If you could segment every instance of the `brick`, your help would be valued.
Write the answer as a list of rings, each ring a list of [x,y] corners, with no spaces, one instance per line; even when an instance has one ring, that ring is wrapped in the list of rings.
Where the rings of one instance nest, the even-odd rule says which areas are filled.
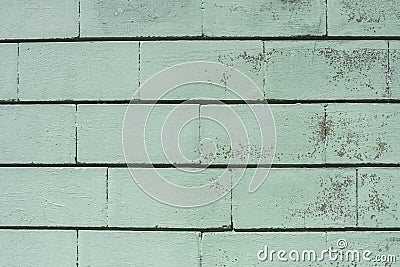
[[[399,15],[400,9],[400,0],[388,1],[388,0],[376,2],[365,0],[328,0],[328,11],[327,15],[328,19],[328,35],[335,36],[395,36],[400,34],[400,29],[399,25],[400,19]]]
[[[2,105],[0,108],[0,123],[3,129],[8,129],[0,135],[0,163],[70,163],[75,162],[75,105]]]
[[[23,168],[0,168],[0,180],[2,185],[0,189],[1,212],[0,225],[5,226],[101,226],[106,224],[106,168]]]
[[[323,105],[298,105],[270,105],[276,130],[275,137],[268,133],[274,128],[267,111],[264,112],[265,106],[257,105],[232,105],[228,106],[214,105],[201,106],[201,114],[200,141],[208,138],[214,140],[216,147],[215,152],[213,146],[210,146],[205,143],[201,143],[202,163],[229,164],[256,164],[260,163],[265,164],[271,163],[271,147],[272,141],[268,141],[276,137],[275,157],[273,162],[280,163],[320,163],[324,161],[324,146],[323,133],[324,109]],[[267,142],[261,145],[261,133],[260,126],[266,134]],[[246,128],[249,142],[247,140],[241,141],[240,137],[246,133],[241,130]],[[217,120],[221,125],[203,117],[209,116]],[[254,110],[258,116],[259,120],[257,121],[251,110]],[[230,114],[237,114],[237,117]],[[225,129],[222,127],[230,127]]]
[[[399,109],[397,104],[329,104],[327,108],[327,140],[326,157],[327,163],[398,163],[400,160],[398,153],[400,146],[397,133],[399,129]]]
[[[80,42],[78,43],[26,43],[20,45],[19,84],[19,96],[21,100],[127,100],[131,99],[138,86],[138,57],[138,42]]]
[[[158,36],[200,36],[202,19],[201,12],[201,0],[192,0],[188,1],[178,0],[163,2],[153,0],[149,1],[124,1],[114,0],[110,1],[100,0],[81,0],[81,36],[86,37],[136,37],[141,36],[145,37]]]
[[[0,10],[2,11],[0,17],[0,23],[2,26],[0,30],[0,39],[17,39],[70,38],[77,37],[79,28],[78,24],[79,8],[78,0],[54,0],[32,1],[28,2],[21,0],[15,0],[11,2],[4,2],[0,3]]]
[[[0,100],[13,100],[17,99],[17,72],[18,50],[18,44],[0,44],[0,58],[2,59],[2,63],[0,66]]]
[[[66,231],[30,230],[0,230],[0,251],[1,265],[6,266],[76,266],[76,231]]]
[[[233,190],[233,220],[235,229],[272,228],[306,228],[329,227],[354,227],[356,222],[356,187],[355,183],[356,175],[355,169],[340,169],[326,168],[316,169],[310,168],[300,169],[296,168],[290,169],[272,169],[261,187],[256,192],[249,194],[248,189],[250,181],[254,174],[254,169],[241,170],[233,169],[233,181],[241,180]]]
[[[221,77],[223,84],[220,86],[203,83],[189,84],[175,88],[161,98],[167,100],[174,100],[199,99],[204,98],[208,99],[233,100],[241,99],[250,100],[254,100],[263,99],[262,89],[263,85],[265,63],[263,53],[263,46],[262,41],[175,41],[173,42],[142,42],[140,47],[141,53],[141,85],[153,75],[166,68],[179,64],[196,61],[209,61],[223,64],[223,65],[237,69],[249,77],[259,87],[260,91],[256,93],[249,92],[245,88],[236,95],[226,88],[232,87],[238,81],[231,77]],[[156,89],[149,91],[139,91],[139,98],[145,100],[159,99],[162,95]]]
[[[388,61],[387,42],[382,41],[272,41],[265,43],[266,49],[266,99],[300,99],[323,100],[346,99],[386,99],[392,97],[387,84],[387,68]]]
[[[381,228],[386,227],[396,227],[399,225],[400,211],[400,201],[398,196],[399,180],[399,170],[395,168],[360,168],[358,171],[358,199],[358,226],[363,227],[377,227]]]
[[[397,266],[400,258],[399,252],[400,250],[400,232],[388,231],[389,232],[371,231],[359,231],[355,232],[351,231],[345,232],[327,232],[327,248],[331,247],[338,251],[343,251],[343,261],[339,259],[335,261],[335,266]],[[370,260],[368,261],[363,259],[363,253],[366,251],[370,251],[371,255],[366,255]],[[338,244],[339,240],[341,240],[339,245],[348,244],[344,249],[339,249]],[[360,259],[358,262],[356,254],[360,254]],[[353,261],[353,251],[354,253],[356,261]],[[388,257],[394,256],[391,261]],[[339,252],[335,254],[338,256]]]
[[[274,1],[270,0],[266,1],[258,0],[249,2],[245,2],[237,0],[233,1],[224,0],[220,1],[212,0],[204,1],[204,34],[207,36],[230,36],[234,37],[241,36],[251,37],[260,36],[307,36],[309,35],[320,36],[325,34],[325,9],[326,11],[325,1],[318,0],[306,1]]]
[[[257,266],[261,265],[282,266],[291,266],[294,261],[289,259],[289,252],[293,250],[299,251],[300,260],[295,263],[296,266],[310,266],[310,262],[301,260],[303,251],[308,250],[313,250],[318,251],[326,249],[326,237],[325,233],[293,233],[289,232],[283,233],[231,233],[224,232],[220,233],[204,233],[201,243],[202,266]],[[264,260],[258,260],[258,252],[265,249],[266,246],[269,254],[272,250],[276,251],[272,258],[270,257]],[[284,257],[289,261],[281,261],[278,259],[277,252],[284,249],[287,253]],[[319,262],[313,262],[311,266],[326,266]],[[260,258],[264,257],[264,253],[260,253]],[[304,258],[308,259],[306,254]]]
[[[199,237],[198,233],[192,232],[143,232],[103,231],[80,231],[78,240],[79,244],[79,266],[158,266],[162,263],[163,266],[199,266]]]
[[[396,41],[390,41],[389,44],[389,70],[387,80],[388,80],[389,90],[390,93],[394,99],[400,99],[400,42]]]
[[[156,200],[145,193],[136,183],[127,169],[109,169],[109,226],[114,227],[175,228],[220,228],[230,226],[231,218],[231,213],[230,194],[215,202],[204,206],[188,209],[167,205]],[[201,186],[206,184],[222,175],[224,169],[209,169],[202,171],[198,169],[186,169],[182,170],[173,168],[171,169],[156,169],[160,176],[172,183],[187,187]],[[138,175],[147,176],[150,180],[151,169],[135,169],[134,173]],[[157,214],[156,218],[153,214]]]
[[[167,135],[167,139],[162,140],[162,129],[168,133],[168,126],[189,116],[198,117],[199,105],[186,105],[182,106],[172,105],[156,105],[153,110],[153,105],[135,104],[129,110],[134,116],[129,118],[136,121],[127,122],[127,146],[135,149],[127,150],[129,163],[164,163],[166,164],[175,162],[179,163],[194,162],[199,158],[198,145],[198,133],[199,129],[198,120],[196,119],[184,127],[179,135]],[[124,118],[128,105],[95,105],[78,105],[78,113],[77,117],[78,131],[78,161],[88,163],[125,163],[122,140],[123,126]],[[181,151],[188,159],[186,162],[183,157],[177,154],[178,146],[178,137]],[[173,119],[167,122],[167,127],[163,125],[167,118]],[[169,114],[175,107],[179,108],[171,115]],[[146,117],[150,110],[152,112],[148,118]],[[144,129],[146,129],[146,135],[142,134]],[[164,155],[164,151],[170,157],[168,158]],[[142,144],[145,137],[145,143],[146,147]],[[166,147],[175,146],[171,149]]]

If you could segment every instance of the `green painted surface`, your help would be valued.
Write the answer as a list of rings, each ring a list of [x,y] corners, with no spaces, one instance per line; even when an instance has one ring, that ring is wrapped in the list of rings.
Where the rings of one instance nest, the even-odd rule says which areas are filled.
[[[354,227],[356,223],[356,173],[354,168],[345,169],[323,168],[285,169],[272,169],[263,185],[256,192],[249,194],[248,185],[254,173],[251,169],[246,170],[241,180],[233,192],[233,217],[234,227],[238,229],[271,228],[293,228]],[[234,180],[240,179],[241,170],[233,170]]]
[[[1,215],[0,222],[0,226],[102,226],[106,225],[106,168],[0,168],[0,202],[8,205],[0,205],[0,211]]]
[[[277,260],[277,253],[273,256],[272,260],[260,261],[257,256],[258,252],[268,245],[268,254],[273,250],[285,250],[288,252],[292,250],[297,250],[301,252],[304,250],[314,250],[318,251],[325,248],[326,242],[326,237],[325,233],[292,233],[288,232],[286,233],[205,233],[201,242],[202,260],[202,266],[310,266],[310,262],[281,262]],[[313,266],[327,266],[322,263],[316,262]]]
[[[387,42],[383,41],[268,41],[264,43],[266,48],[266,99],[310,99],[314,100],[329,99],[381,99],[392,98],[387,82],[388,55],[387,48]]]
[[[0,136],[0,163],[75,163],[75,105],[0,105],[0,125],[4,130]]]
[[[220,1],[212,0],[206,0],[204,3],[204,34],[207,36],[301,36],[309,35],[320,36],[325,34],[325,1],[318,0],[304,1],[275,1],[271,0],[265,1],[260,0],[250,1],[244,1],[236,0],[232,1],[224,0]]]
[[[198,161],[199,155],[198,149],[199,131],[198,120],[195,120],[185,126],[182,130],[179,139],[179,143],[177,136],[167,136],[166,139],[162,139],[162,131],[165,120],[168,116],[173,119],[168,123],[170,125],[179,118],[187,115],[197,117],[199,109],[198,105],[188,105],[182,106],[172,105],[158,105],[154,107],[150,105],[141,104],[135,105],[130,109],[143,126],[147,118],[145,139],[146,151],[143,141],[143,127],[139,127],[135,124],[127,122],[129,135],[127,138],[129,145],[135,147],[134,154],[128,159],[135,163],[170,163],[167,159],[164,153],[169,157],[172,162],[183,163]],[[97,163],[125,163],[122,142],[122,131],[124,118],[128,105],[95,105],[78,105],[77,123],[78,139],[78,162]],[[178,143],[183,154],[189,160],[185,161],[178,154]],[[177,107],[179,109],[175,113],[178,117],[174,119],[174,115],[167,115]],[[174,149],[164,149],[167,144],[172,144]],[[150,110],[149,118],[146,117]]]
[[[32,1],[14,0],[12,1],[2,1],[0,4],[0,23],[2,26],[0,30],[0,39],[25,39],[56,38],[70,38],[78,36],[79,4],[79,0],[52,0]]]
[[[361,227],[398,227],[400,215],[400,204],[398,188],[399,188],[399,170],[396,168],[360,168],[358,171],[358,187],[358,216],[359,214],[358,225]]]
[[[79,246],[79,266],[181,266],[199,266],[199,234],[195,232],[131,232],[115,231],[111,232],[101,231],[80,231],[78,240]]]
[[[400,28],[399,26],[400,18],[399,14],[400,10],[400,1],[398,0],[373,1],[365,0],[328,0],[328,15],[328,35],[337,36],[395,36],[400,34]]]
[[[398,140],[398,133],[400,125],[399,108],[398,104],[328,104],[327,111],[327,133],[326,161],[329,163],[399,163],[400,161],[398,152],[400,148]]]
[[[51,231],[43,230],[0,230],[0,251],[1,265],[6,266],[71,266],[69,267],[76,266],[76,231],[69,231],[55,230]]]
[[[122,37],[135,36],[200,36],[202,27],[201,0],[191,0],[187,1],[179,0],[168,1],[168,2],[155,0],[145,1],[93,0],[81,0],[81,36],[86,37],[103,37],[118,36]]]
[[[392,97],[398,99],[400,98],[400,42],[398,41],[390,41],[389,44],[389,65],[388,80],[388,84],[390,89],[390,93],[394,96]]]
[[[19,99],[24,100],[112,100],[131,99],[138,86],[138,63],[139,59],[137,42],[85,42],[81,43],[28,43],[20,45],[19,82]]]
[[[111,168],[109,172],[109,227],[130,227],[193,228],[227,228],[231,221],[231,212],[230,193],[218,201],[202,207],[186,209],[170,206],[155,200],[149,196],[137,186],[127,169],[115,169]],[[201,186],[217,178],[223,173],[224,169],[209,169],[201,171],[198,169],[186,169],[182,171],[177,169],[156,169],[167,181],[183,186]],[[136,169],[135,174],[144,176],[149,178],[152,178],[148,175],[152,173],[150,169]],[[197,171],[197,173],[192,172]]]
[[[173,42],[141,42],[140,50],[141,60],[140,76],[142,84],[153,75],[166,68],[179,64],[195,61],[208,61],[217,62],[237,69],[249,77],[260,88],[260,93],[256,94],[248,94],[244,89],[240,94],[245,100],[253,100],[262,99],[262,93],[265,65],[263,53],[263,45],[261,41],[177,41]],[[222,86],[202,84],[197,83],[178,87],[161,98],[165,100],[171,100],[180,99],[185,100],[195,98],[222,99],[220,100],[233,99],[242,99]],[[156,90],[150,91],[140,91],[139,98],[145,100],[157,99],[160,97]],[[229,88],[233,86],[236,81],[232,81],[229,77],[222,77],[224,86]]]
[[[0,66],[0,99],[5,100],[13,100],[17,99],[17,66],[18,44],[0,44],[0,56],[2,63]]]

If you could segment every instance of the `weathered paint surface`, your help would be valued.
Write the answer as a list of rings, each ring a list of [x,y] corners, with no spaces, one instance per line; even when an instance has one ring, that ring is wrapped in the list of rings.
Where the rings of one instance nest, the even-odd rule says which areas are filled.
[[[0,100],[13,100],[17,99],[17,66],[18,48],[18,44],[0,44],[0,56],[2,63],[0,66]]]
[[[143,36],[200,36],[202,27],[201,0],[192,0],[186,1],[182,0],[164,1],[150,0],[146,1],[94,0],[81,0],[81,36],[86,37],[112,37]]]
[[[395,168],[360,168],[358,171],[358,186],[359,184],[358,193],[358,226],[363,227],[396,227],[399,225],[400,215],[400,204],[398,188],[399,188],[399,169]]]
[[[328,35],[337,36],[395,36],[400,34],[400,29],[399,25],[400,19],[400,0],[388,1],[350,0],[328,0],[328,15]]]
[[[0,207],[0,226],[101,226],[106,225],[106,168],[25,168],[0,168],[0,203],[4,203]]]
[[[265,42],[266,52],[266,68],[265,91],[267,99],[310,99],[314,100],[329,99],[385,99],[393,97],[387,81],[388,57],[387,42],[382,41],[279,41]]]
[[[160,202],[150,197],[136,185],[128,169],[109,169],[109,209],[109,227],[124,227],[181,228],[227,228],[231,222],[231,212],[230,193],[218,201],[201,207],[186,209],[170,206]],[[204,185],[216,179],[223,173],[224,169],[212,169],[202,170],[190,169],[182,170],[181,169],[157,169],[158,172],[169,182],[183,186],[191,187]],[[136,169],[135,174],[144,176],[151,180],[150,174],[152,173],[150,169]]]
[[[207,233],[203,234],[203,238],[201,243],[202,261],[203,266],[289,266],[295,262],[282,262],[277,259],[277,251],[282,250],[287,250],[288,252],[292,250],[297,250],[301,252],[304,250],[314,250],[318,251],[325,248],[326,242],[326,233],[293,233],[289,232],[285,233],[232,233]],[[268,256],[265,261],[260,261],[257,256],[258,252],[264,249],[267,245],[269,255],[272,249],[276,251],[272,258]],[[297,261],[295,266],[310,266],[310,262],[304,261]],[[324,262],[316,262],[311,266],[326,266]],[[263,253],[260,257],[264,257]]]
[[[138,86],[139,67],[138,42],[81,42],[79,43],[28,43],[20,45],[19,80],[19,99],[24,100],[120,100],[131,99]]]
[[[260,90],[259,94],[247,95],[244,87],[243,92],[239,92],[238,96],[225,87],[230,88],[236,81],[232,81],[228,74],[221,78],[223,86],[210,85],[197,83],[183,86],[176,88],[166,95],[162,97],[163,100],[180,99],[185,100],[194,98],[199,99],[217,99],[224,100],[228,99],[241,100],[240,96],[247,100],[256,100],[263,99],[262,91],[263,85],[265,62],[263,54],[263,45],[261,41],[177,41],[173,42],[141,42],[140,51],[141,58],[140,70],[141,85],[153,75],[166,68],[179,64],[196,61],[208,61],[215,62],[238,69],[256,83]],[[156,94],[157,90],[152,91],[140,91],[139,98],[143,100],[157,100],[160,96]]]
[[[327,118],[326,123],[327,135],[326,162],[331,163],[400,163],[399,152],[400,147],[398,140],[398,133],[400,125],[399,108],[398,104],[329,104],[327,108]]]
[[[76,231],[50,230],[0,230],[0,252],[1,264],[4,266],[46,266],[50,267],[55,266],[76,266],[76,259],[77,255],[76,250]]]
[[[299,169],[276,169],[272,168],[262,187],[257,191],[250,194],[247,189],[254,172],[250,169],[246,170],[238,185],[233,189],[233,221],[235,229],[299,228],[344,227],[354,227],[356,223],[356,171],[352,168],[347,169],[321,168],[315,169],[311,168]],[[234,181],[238,179],[242,173],[239,169],[233,169]]]
[[[29,39],[52,38],[71,38],[79,36],[79,27],[78,23],[79,17],[79,0],[50,0],[32,1],[14,0],[12,1],[2,1],[0,4],[0,25],[3,25],[0,29],[0,39]]]
[[[250,1],[242,1],[238,0],[232,1],[225,0],[221,1],[211,0],[206,0],[204,3],[204,17],[203,21],[204,33],[207,36],[292,36],[310,35],[320,36],[325,34],[325,12],[326,10],[325,1],[317,0],[313,0],[309,1],[305,0],[293,1],[289,0],[275,1],[271,0],[265,1],[260,0]]]
[[[0,124],[3,130],[0,136],[0,163],[75,163],[75,105],[0,105]]]
[[[400,99],[400,42],[398,41],[390,41],[389,44],[389,64],[387,80],[388,80],[388,85],[390,89],[390,92],[393,96],[393,98]]]
[[[80,231],[78,240],[79,248],[79,266],[157,266],[161,264],[164,266],[186,266],[190,267],[199,265],[199,234],[195,232],[132,232],[114,231],[110,232],[104,231]]]

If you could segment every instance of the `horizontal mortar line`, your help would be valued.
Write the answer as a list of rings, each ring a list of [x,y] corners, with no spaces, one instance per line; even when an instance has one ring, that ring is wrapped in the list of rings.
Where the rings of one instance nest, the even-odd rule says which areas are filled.
[[[118,41],[122,42],[127,41],[229,41],[233,40],[242,41],[252,40],[267,41],[279,41],[302,40],[307,41],[330,40],[400,40],[400,36],[384,36],[386,35],[378,36],[327,36],[325,35],[321,36],[317,35],[299,36],[202,36],[171,36],[149,37],[83,37],[67,38],[23,39],[24,38],[16,39],[6,39],[0,40],[0,43],[24,43],[47,42],[77,42]]]
[[[50,163],[46,164],[40,163],[0,163],[0,168],[15,168],[19,167],[24,168],[34,167],[65,168],[71,167],[72,168],[87,167],[122,168],[129,168],[127,167],[136,168],[198,168],[221,169],[240,169],[247,168],[251,169],[258,168],[326,168],[350,168],[385,167],[400,168],[400,163],[343,163],[339,164],[333,163],[309,164],[299,163],[284,164],[278,163],[270,165],[271,164],[214,164],[210,165],[202,164],[169,164],[133,163],[82,163],[74,163],[56,164]]]
[[[234,233],[275,233],[296,232],[300,233],[315,232],[364,232],[373,232],[377,231],[386,232],[396,232],[400,231],[400,227],[386,227],[382,228],[370,227],[360,227],[326,228],[328,227],[320,228],[255,228],[239,229],[223,228],[173,228],[161,227],[157,228],[153,227],[99,227],[65,226],[0,226],[0,230],[51,230],[58,231],[56,230],[86,231],[84,230],[93,231],[123,231],[140,232],[144,231],[149,232],[200,232],[205,233],[209,232]]]
[[[245,104],[269,104],[273,105],[286,104],[323,104],[346,103],[352,104],[353,103],[359,103],[363,104],[374,103],[378,104],[383,103],[393,103],[395,104],[400,103],[400,99],[348,99],[326,100],[322,99],[318,100],[301,100],[279,99],[272,99],[268,100],[157,100],[107,100],[58,100],[54,101],[50,100],[42,101],[19,101],[15,100],[7,101],[0,101],[0,105],[53,105],[74,104],[76,105],[93,104],[105,105],[110,104],[125,104],[123,105],[133,104],[137,105],[144,104],[156,104],[165,105],[172,104],[176,105],[185,104],[213,105],[220,104],[232,105]]]

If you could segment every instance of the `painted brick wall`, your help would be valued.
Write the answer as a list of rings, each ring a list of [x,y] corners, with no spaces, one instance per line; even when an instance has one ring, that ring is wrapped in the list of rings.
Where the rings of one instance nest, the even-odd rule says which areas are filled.
[[[400,0],[256,0],[252,1],[226,0],[134,0],[14,0],[0,2],[0,266],[360,266],[400,266]],[[251,138],[258,127],[248,123],[250,116],[236,96],[222,90],[203,85],[190,86],[183,92],[168,95],[157,105],[154,117],[149,122],[150,132],[156,135],[162,131],[164,115],[175,108],[184,106],[180,113],[199,117],[180,138],[190,161],[177,160],[188,172],[183,175],[162,153],[161,144],[153,143],[149,151],[151,160],[139,150],[132,165],[145,178],[152,164],[171,181],[188,186],[215,179],[225,170],[233,181],[243,170],[244,177],[231,192],[214,203],[196,208],[178,208],[161,203],[150,197],[135,184],[127,168],[121,139],[125,112],[135,94],[134,111],[139,118],[152,106],[153,94],[138,88],[151,76],[167,67],[189,61],[212,61],[236,68],[251,78],[262,90],[261,97],[249,95],[248,99],[255,106],[267,100],[274,116],[276,131],[275,159],[267,180],[255,193],[249,194],[247,188],[259,160],[263,163],[262,147],[254,146],[248,162],[235,158],[244,151],[225,153],[231,146],[222,132],[201,118],[201,114],[225,114],[220,104],[229,105],[243,120]],[[321,250],[337,246],[338,239],[345,239],[350,249],[368,249],[376,254],[397,256],[397,263],[332,261],[306,262],[259,261],[256,254],[266,245],[287,250]],[[189,174],[207,160],[198,149],[199,139],[214,138],[218,151],[210,168],[195,176]],[[182,102],[199,96],[215,98],[223,102],[212,104],[200,101],[188,104]],[[226,167],[232,157],[237,165]]]

